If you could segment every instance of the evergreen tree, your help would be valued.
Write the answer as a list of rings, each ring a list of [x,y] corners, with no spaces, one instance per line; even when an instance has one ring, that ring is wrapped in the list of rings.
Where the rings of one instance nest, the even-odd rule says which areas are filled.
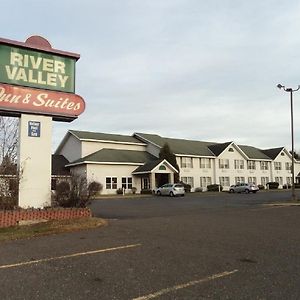
[[[168,143],[165,143],[161,149],[159,154],[159,158],[162,159],[166,159],[178,172],[174,174],[174,181],[177,182],[179,181],[179,171],[179,167],[176,161],[176,157],[169,147]]]

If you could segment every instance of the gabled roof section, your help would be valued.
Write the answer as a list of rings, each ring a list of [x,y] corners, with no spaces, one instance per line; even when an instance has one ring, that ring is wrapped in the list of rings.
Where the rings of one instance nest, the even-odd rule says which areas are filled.
[[[82,158],[70,163],[69,166],[90,163],[104,163],[127,164],[125,163],[132,164],[143,164],[150,161],[156,160],[157,158],[149,153],[145,151],[124,150],[110,149],[102,149]]]
[[[242,145],[238,145],[239,148],[246,154],[249,159],[255,159],[266,160],[270,160],[270,157],[268,156],[261,150],[252,146]]]
[[[87,140],[102,141],[115,142],[124,143],[137,144],[141,144],[141,141],[132,136],[126,135],[111,134],[94,132],[85,131],[69,130],[69,132],[80,140]]]
[[[278,155],[284,150],[284,147],[280,147],[278,148],[274,148],[262,150],[262,152],[273,160],[275,160]]]
[[[143,165],[138,167],[137,169],[132,172],[132,174],[150,173],[159,165],[163,163],[167,164],[169,168],[173,170],[174,173],[178,173],[178,171],[165,159],[156,159],[158,160],[151,161]]]
[[[167,143],[174,154],[181,155],[204,156],[214,157],[215,156],[212,151],[207,147],[215,143],[209,142],[197,141],[193,140],[179,139],[162,137],[158,135],[152,134],[138,133],[133,134],[138,138],[147,143],[147,142],[152,144],[160,148],[164,146],[165,143]]]
[[[227,143],[214,144],[207,147],[215,154],[215,156],[219,156],[227,147],[233,143],[234,142],[225,142]]]

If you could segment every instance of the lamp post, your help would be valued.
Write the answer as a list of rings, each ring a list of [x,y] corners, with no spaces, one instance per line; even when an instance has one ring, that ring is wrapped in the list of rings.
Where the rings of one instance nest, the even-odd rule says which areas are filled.
[[[290,97],[291,115],[291,131],[292,149],[292,166],[291,170],[292,174],[292,201],[296,201],[297,200],[295,191],[295,187],[294,183],[295,179],[294,160],[294,135],[293,116],[293,92],[297,91],[300,89],[300,85],[295,89],[290,88],[286,88],[286,87],[280,84],[277,85],[278,88],[290,93]]]

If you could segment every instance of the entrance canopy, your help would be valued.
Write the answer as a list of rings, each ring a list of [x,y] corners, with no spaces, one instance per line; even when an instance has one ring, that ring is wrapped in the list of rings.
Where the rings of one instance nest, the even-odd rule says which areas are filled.
[[[153,189],[166,183],[174,183],[174,174],[179,171],[171,165],[166,159],[158,159],[160,160],[151,161],[139,167],[131,173],[133,175],[141,177],[141,189],[149,189],[153,190]]]

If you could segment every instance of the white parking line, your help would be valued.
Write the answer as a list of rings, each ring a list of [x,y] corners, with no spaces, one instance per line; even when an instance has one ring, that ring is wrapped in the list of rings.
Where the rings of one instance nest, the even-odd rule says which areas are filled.
[[[4,269],[18,267],[35,264],[46,262],[50,261],[63,259],[81,256],[89,255],[107,252],[132,248],[141,246],[141,244],[131,244],[133,245],[128,245],[115,247],[111,248],[101,249],[90,251],[77,253],[66,255],[55,257],[46,258],[42,259],[29,261],[12,264],[0,266],[0,269]]]
[[[187,283],[181,284],[171,287],[163,289],[154,293],[149,294],[147,295],[132,299],[133,300],[146,300],[156,298],[165,294],[173,292],[177,290],[186,288],[199,284],[213,280],[223,277],[228,276],[237,272],[239,271],[236,269],[231,271],[227,271],[209,276],[201,279],[191,281]]]

